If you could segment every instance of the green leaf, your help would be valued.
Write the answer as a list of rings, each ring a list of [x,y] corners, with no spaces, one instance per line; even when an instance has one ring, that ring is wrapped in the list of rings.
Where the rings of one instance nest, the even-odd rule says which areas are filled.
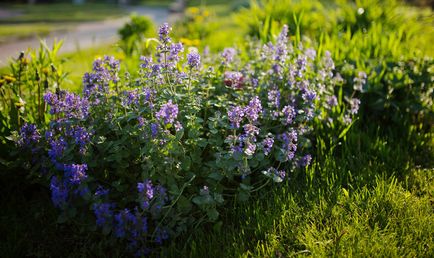
[[[213,172],[209,174],[208,177],[209,178],[213,179],[217,181],[219,181],[225,177],[219,172]]]
[[[340,134],[338,138],[339,138],[339,139],[344,137],[350,129],[352,126],[357,120],[358,119],[354,119]]]
[[[215,221],[217,220],[219,216],[219,212],[214,208],[213,209],[209,209],[207,212],[207,215],[211,221]]]

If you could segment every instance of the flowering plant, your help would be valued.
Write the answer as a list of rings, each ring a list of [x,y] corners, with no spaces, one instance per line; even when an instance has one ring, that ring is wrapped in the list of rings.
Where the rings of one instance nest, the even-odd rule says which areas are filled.
[[[278,183],[291,177],[293,171],[308,166],[312,159],[309,153],[310,139],[316,120],[329,122],[333,113],[323,105],[335,106],[333,101],[335,82],[339,79],[328,54],[321,60],[312,49],[294,48],[288,41],[286,25],[274,43],[252,46],[242,56],[239,50],[227,48],[218,56],[200,55],[194,48],[187,52],[181,43],[172,43],[169,24],[163,24],[159,30],[159,44],[155,57],[142,57],[136,78],[129,74],[119,75],[120,63],[112,57],[94,60],[93,71],[84,75],[82,96],[64,91],[48,92],[43,96],[52,118],[45,131],[27,123],[20,129],[16,144],[30,155],[34,164],[39,166],[39,175],[49,182],[53,204],[62,211],[61,220],[67,220],[78,216],[91,225],[96,225],[102,232],[125,242],[130,250],[139,256],[148,253],[155,246],[188,230],[192,225],[205,221],[217,221],[220,210],[228,199],[235,197],[238,201],[246,201],[251,194],[274,182]],[[342,103],[339,115],[352,119],[357,112],[358,100],[350,99],[351,108],[347,110]]]

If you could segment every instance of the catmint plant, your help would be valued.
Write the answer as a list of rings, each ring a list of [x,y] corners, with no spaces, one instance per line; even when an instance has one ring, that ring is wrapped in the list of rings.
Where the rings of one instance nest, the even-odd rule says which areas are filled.
[[[348,98],[348,110],[334,91],[336,73],[333,61],[328,53],[321,59],[313,49],[303,51],[299,46],[295,48],[288,40],[288,27],[284,27],[276,41],[262,46],[258,43],[247,52],[251,58],[245,61],[237,55],[242,52],[229,47],[215,58],[202,59],[197,51],[190,51],[183,60],[183,46],[170,38],[171,27],[164,23],[158,30],[158,46],[155,55],[140,57],[137,72],[131,71],[123,77],[119,74],[121,62],[108,56],[95,60],[92,71],[84,74],[82,95],[60,90],[45,93],[44,98],[50,120],[44,127],[26,123],[17,134],[16,146],[41,158],[39,175],[50,189],[53,205],[59,208],[62,217],[67,220],[84,213],[102,233],[125,245],[129,251],[139,256],[148,254],[166,242],[186,232],[199,222],[218,220],[220,211],[228,200],[234,198],[245,202],[252,193],[274,183],[279,183],[290,179],[293,172],[304,168],[312,162],[310,145],[316,124],[328,124],[337,112],[344,123],[356,116],[360,101],[354,96]]]

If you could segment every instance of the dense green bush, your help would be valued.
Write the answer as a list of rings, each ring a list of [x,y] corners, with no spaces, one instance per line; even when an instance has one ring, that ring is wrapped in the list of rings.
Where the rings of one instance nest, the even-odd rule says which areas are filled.
[[[133,14],[130,18],[130,21],[125,24],[118,32],[120,36],[120,42],[119,44],[124,53],[128,56],[130,56],[133,54],[137,55],[146,54],[145,38],[152,36],[154,29],[154,25],[151,19],[145,16],[141,16]]]

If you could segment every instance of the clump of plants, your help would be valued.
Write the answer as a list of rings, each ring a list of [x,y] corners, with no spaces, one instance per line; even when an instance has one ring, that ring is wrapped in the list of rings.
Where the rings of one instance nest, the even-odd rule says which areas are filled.
[[[42,42],[38,51],[22,52],[10,63],[9,73],[1,74],[0,79],[0,154],[7,141],[6,137],[10,135],[12,131],[19,129],[25,122],[40,124],[46,123],[46,111],[47,107],[43,99],[44,93],[48,90],[60,89],[67,75],[62,66],[63,60],[58,58],[57,53],[63,42],[54,43],[51,50],[44,42]]]
[[[50,187],[52,203],[61,211],[59,222],[79,220],[84,230],[99,229],[104,234],[127,246],[132,253],[139,256],[148,254],[169,239],[173,239],[202,223],[218,221],[220,212],[232,201],[247,201],[254,192],[267,191],[271,185],[295,178],[311,161],[313,129],[320,124],[330,129],[341,138],[355,119],[360,101],[339,91],[341,79],[328,52],[322,58],[314,51],[288,41],[288,27],[284,26],[281,32],[273,41],[263,45],[256,42],[244,53],[229,47],[217,55],[200,55],[196,49],[186,50],[181,43],[173,43],[169,35],[171,29],[167,23],[159,28],[158,47],[154,56],[141,56],[138,72],[121,74],[119,61],[107,56],[94,62],[92,71],[84,75],[82,96],[59,89],[46,92],[43,97],[49,108],[49,123],[38,126],[26,122],[14,136],[16,144],[27,163],[35,172],[30,175]],[[360,74],[358,84],[363,85],[365,76]]]
[[[149,17],[145,16],[141,16],[134,13],[130,18],[130,20],[123,27],[119,29],[118,33],[120,38],[119,46],[127,56],[145,54],[147,48],[145,42],[145,38],[151,36],[154,31],[154,25],[152,21]]]
[[[376,0],[344,1],[332,1],[327,5],[319,1],[297,1],[264,0],[260,1],[251,1],[250,7],[242,10],[238,13],[240,25],[246,27],[249,35],[267,42],[283,22],[291,24],[290,32],[295,40],[306,42],[318,51],[333,50],[332,56],[342,76],[344,96],[349,96],[356,90],[356,97],[362,100],[361,108],[363,121],[368,123],[373,119],[379,123],[383,132],[394,132],[395,136],[410,138],[420,133],[425,135],[431,133],[431,127],[434,116],[432,106],[433,86],[432,88],[433,68],[432,48],[426,42],[432,42],[432,11],[408,7],[395,0],[380,1]],[[366,81],[363,87],[359,87],[359,80]],[[363,78],[352,80],[359,77],[359,72],[363,72]],[[395,132],[397,127],[401,128],[400,132]]]

